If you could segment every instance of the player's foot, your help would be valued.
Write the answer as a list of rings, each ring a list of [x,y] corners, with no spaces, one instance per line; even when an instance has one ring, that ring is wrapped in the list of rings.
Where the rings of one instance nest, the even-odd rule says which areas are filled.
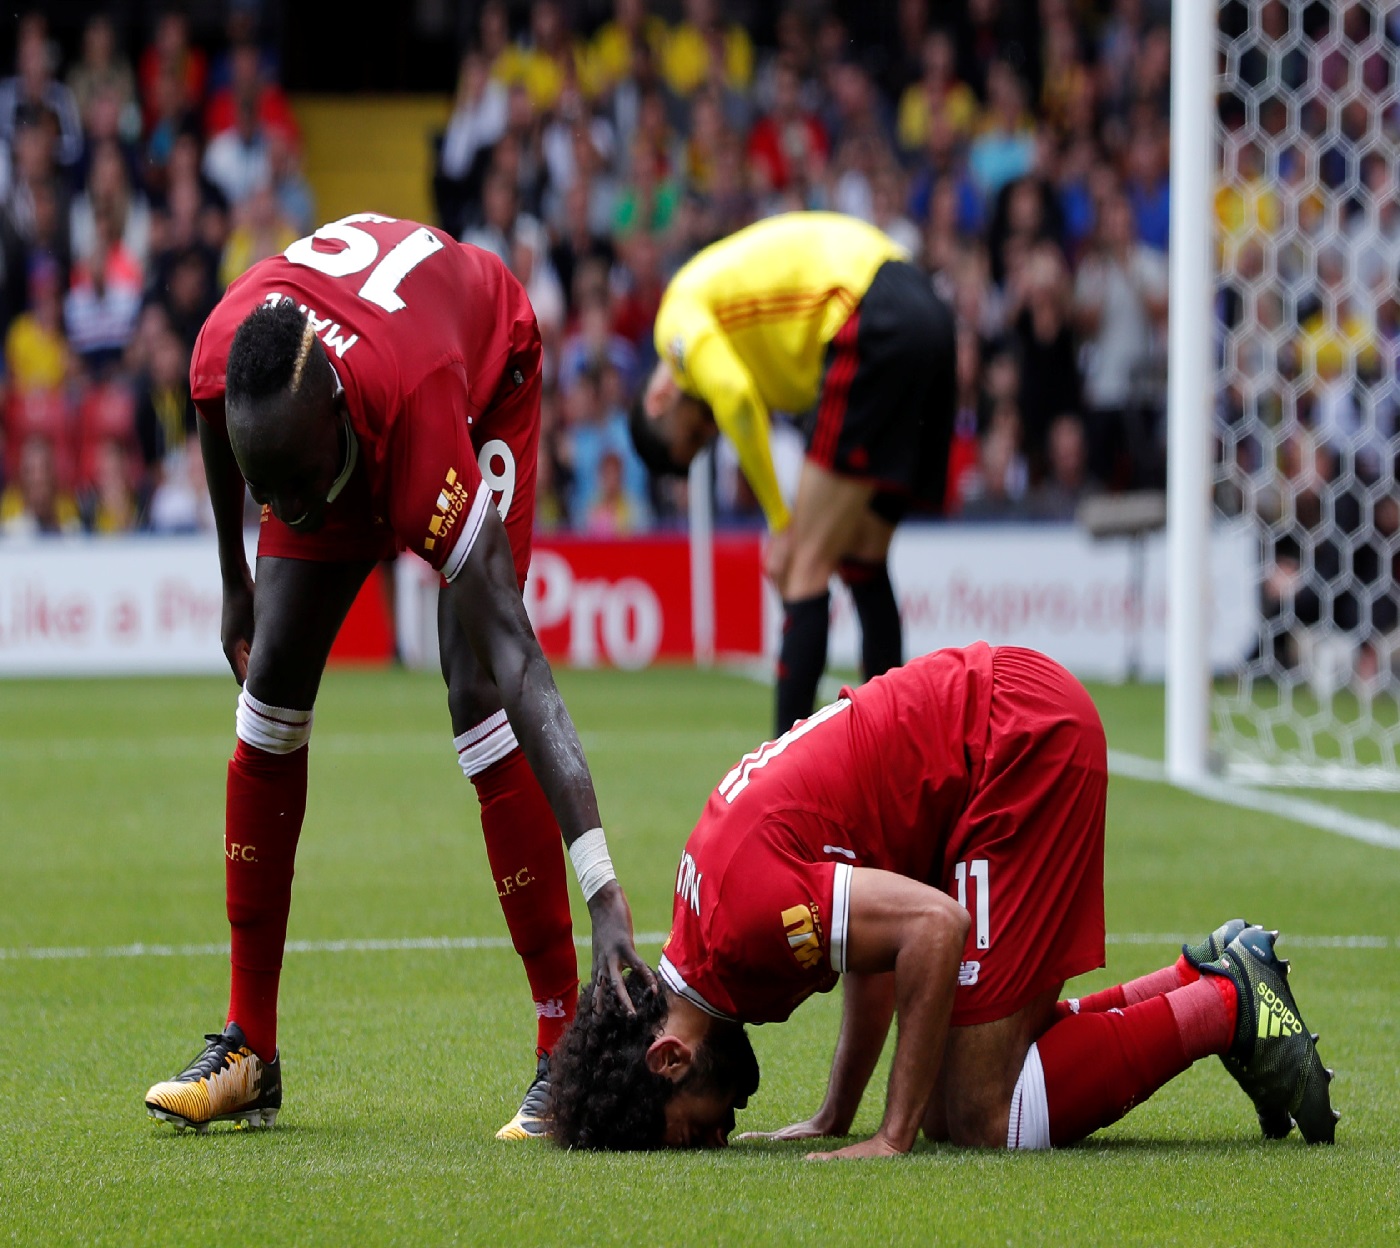
[[[1251,925],[1245,919],[1232,919],[1224,923],[1208,936],[1196,944],[1183,944],[1182,951],[1187,962],[1198,970],[1204,962],[1213,962],[1219,959],[1231,942]],[[1261,1129],[1266,1138],[1277,1139],[1285,1138],[1291,1132],[1293,1121],[1286,1111],[1275,1112],[1258,1109]]]
[[[1245,919],[1231,919],[1219,927],[1203,940],[1195,944],[1183,944],[1182,952],[1188,962],[1198,970],[1202,962],[1213,962],[1219,958],[1234,939],[1250,925]]]
[[[203,1134],[213,1122],[245,1123],[250,1127],[273,1126],[281,1106],[280,1056],[265,1064],[246,1044],[246,1039],[236,1023],[230,1022],[223,1033],[205,1034],[206,1048],[183,1070],[170,1080],[156,1084],[146,1093],[145,1102],[150,1117],[173,1123],[178,1130],[192,1128]]]
[[[1201,972],[1229,977],[1239,993],[1235,1039],[1222,1061],[1254,1103],[1266,1137],[1283,1138],[1295,1121],[1307,1143],[1333,1142],[1338,1113],[1331,1108],[1328,1089],[1334,1073],[1323,1066],[1316,1047],[1316,1037],[1309,1033],[1287,983],[1288,963],[1275,957],[1274,948],[1277,933],[1250,926],[1233,939],[1219,959],[1201,964]]]
[[[553,1123],[549,1114],[549,1098],[548,1055],[539,1052],[537,1056],[537,1072],[524,1097],[519,1109],[510,1121],[497,1131],[496,1138],[500,1140],[523,1140],[549,1137]]]

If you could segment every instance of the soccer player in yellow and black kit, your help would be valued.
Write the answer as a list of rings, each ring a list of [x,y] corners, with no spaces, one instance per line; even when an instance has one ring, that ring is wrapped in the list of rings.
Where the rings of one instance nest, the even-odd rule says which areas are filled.
[[[640,454],[654,472],[683,472],[700,448],[719,431],[730,439],[771,530],[765,569],[782,596],[785,611],[776,703],[777,734],[811,713],[827,650],[830,576],[838,572],[850,586],[862,632],[862,664],[867,680],[902,662],[901,620],[885,560],[894,528],[916,498],[941,503],[954,405],[954,336],[952,316],[927,279],[884,233],[851,217],[802,211],[764,220],[704,249],[677,272],[663,296],[654,329],[659,362],[633,414],[632,428]],[[791,512],[779,490],[770,453],[770,411],[806,413],[806,458]]]

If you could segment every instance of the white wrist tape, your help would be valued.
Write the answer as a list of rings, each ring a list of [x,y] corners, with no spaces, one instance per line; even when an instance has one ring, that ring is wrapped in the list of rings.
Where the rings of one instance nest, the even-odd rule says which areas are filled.
[[[602,887],[616,878],[602,828],[594,828],[577,838],[568,848],[580,887],[586,902]]]

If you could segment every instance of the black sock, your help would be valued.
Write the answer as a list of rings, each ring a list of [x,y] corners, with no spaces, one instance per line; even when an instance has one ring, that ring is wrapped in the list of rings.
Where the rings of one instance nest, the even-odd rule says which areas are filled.
[[[898,605],[889,576],[887,564],[847,560],[842,563],[840,571],[851,592],[861,630],[862,644],[862,667],[864,679],[868,680],[902,664],[902,628]]]
[[[785,733],[798,720],[809,716],[813,709],[818,685],[826,664],[829,621],[829,593],[825,591],[809,598],[784,603],[785,612],[779,659],[776,700],[776,736]]]

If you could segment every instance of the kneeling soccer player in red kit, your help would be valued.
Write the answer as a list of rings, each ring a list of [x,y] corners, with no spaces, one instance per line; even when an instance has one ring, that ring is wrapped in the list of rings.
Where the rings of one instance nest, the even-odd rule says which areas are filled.
[[[899,1024],[883,1122],[876,1136],[817,1158],[906,1153],[922,1128],[930,1138],[971,1146],[1042,1148],[1073,1142],[1114,1121],[1199,1058],[1218,1053],[1253,1101],[1266,1135],[1285,1135],[1295,1120],[1307,1141],[1331,1141],[1336,1130],[1325,1071],[1292,996],[1270,932],[1233,919],[1163,970],[1078,1000],[1059,999],[1066,980],[1104,965],[1103,856],[1107,770],[1104,731],[1087,691],[1058,665],[1037,652],[979,644],[930,654],[854,690],[741,759],[716,788],[682,853],[658,992],[633,979],[627,1004],[605,988],[603,1009],[584,1007],[553,1055],[555,1141],[565,1147],[625,1149],[723,1145],[759,1077],[743,1024],[784,1021],[803,1000],[845,978],[843,1019],[825,1098],[813,1117],[762,1138],[797,1139],[847,1135],[896,1013]]]
[[[415,222],[362,212],[329,224],[256,265],[230,287],[201,330],[191,363],[191,388],[217,526],[223,585],[222,643],[239,684],[236,751],[228,769],[225,852],[227,912],[231,928],[231,989],[226,1024],[184,1070],[146,1093],[147,1112],[184,1129],[227,1120],[270,1126],[282,1106],[276,1005],[296,850],[305,810],[313,708],[328,653],[347,611],[375,562],[409,548],[442,574],[438,616],[440,654],[458,761],[478,793],[486,848],[512,940],[525,965],[538,1021],[534,1077],[520,1108],[497,1138],[518,1139],[548,1134],[546,1057],[577,1006],[578,975],[560,833],[568,844],[593,923],[594,976],[612,976],[621,992],[625,966],[651,978],[633,946],[630,912],[611,868],[588,764],[524,609],[521,593],[530,557],[541,393],[541,338],[525,290],[496,257]],[[263,508],[255,582],[245,560],[242,525],[244,485]]]

